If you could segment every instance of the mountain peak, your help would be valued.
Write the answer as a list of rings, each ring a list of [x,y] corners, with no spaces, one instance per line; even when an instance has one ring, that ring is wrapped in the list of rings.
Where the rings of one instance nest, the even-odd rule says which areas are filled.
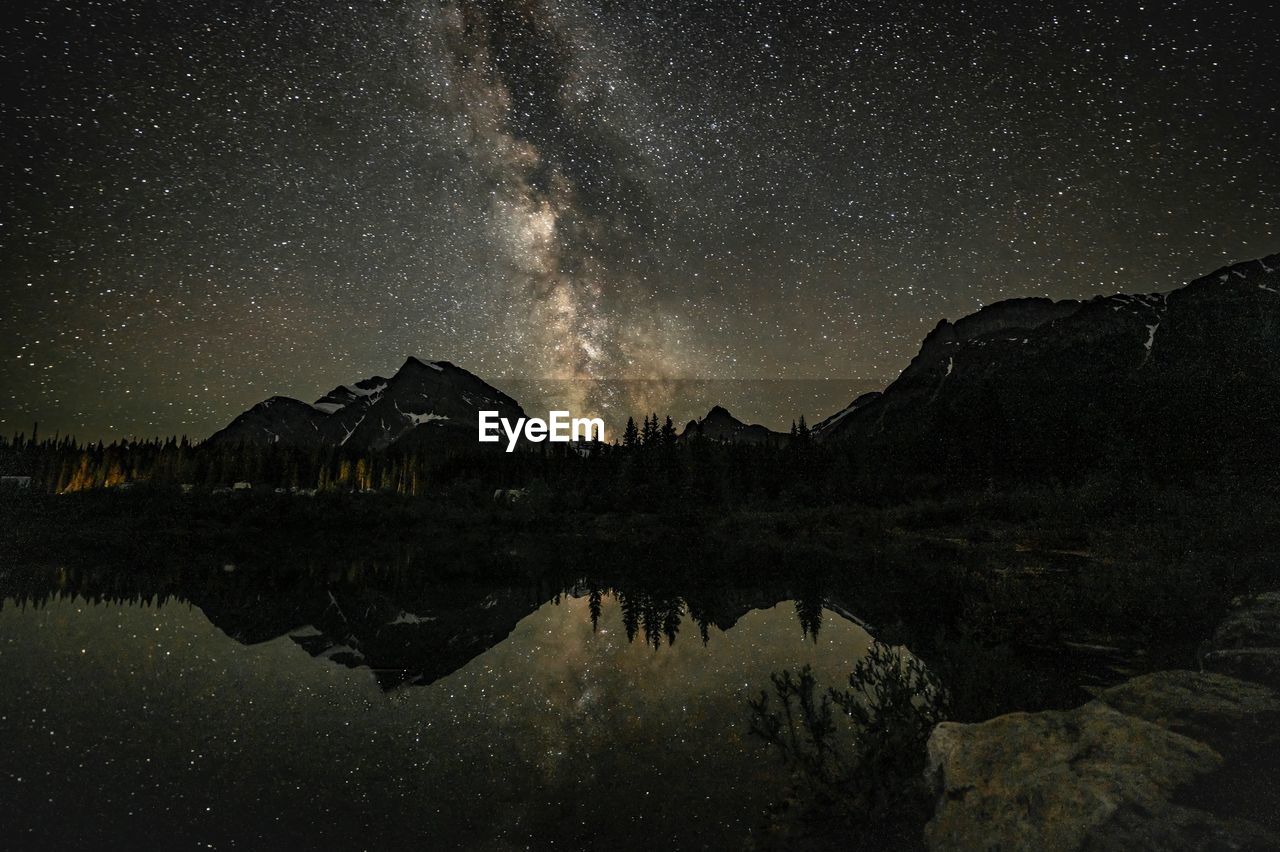
[[[827,430],[839,423],[845,418],[881,398],[884,394],[879,391],[871,391],[860,394],[846,407],[821,421],[812,427],[812,434],[820,440],[824,437]]]
[[[490,408],[512,418],[524,416],[519,403],[473,374],[446,361],[432,362],[410,356],[389,380],[379,376],[339,385],[311,405],[286,397],[275,397],[252,408],[209,439],[222,442],[281,443],[309,447],[331,445],[378,451],[405,438],[418,448],[439,445],[441,441],[463,442],[474,441],[477,411]]]
[[[942,456],[920,453],[918,448],[938,439],[936,449],[973,470],[976,459],[1014,458],[1008,464],[1054,465],[1049,456],[1078,456],[1082,447],[1106,448],[1137,421],[1160,424],[1146,440],[1193,454],[1203,452],[1203,435],[1228,432],[1209,423],[1232,423],[1233,434],[1263,434],[1276,422],[1270,394],[1224,392],[1222,383],[1257,379],[1256,387],[1272,387],[1279,350],[1273,326],[1280,289],[1280,257],[1274,255],[1225,267],[1167,293],[1117,294],[1080,301],[1034,298],[1003,300],[953,322],[942,321],[925,339],[918,354],[881,395],[859,401],[823,421],[817,429],[822,439],[858,438],[869,454],[906,458],[912,454],[935,465]],[[1064,434],[1073,436],[1070,443],[1052,443]],[[1175,450],[1150,450],[1151,458]],[[1195,424],[1194,430],[1180,431],[1183,423]]]
[[[430,369],[441,373],[445,367],[454,367],[448,362],[442,362],[424,361],[416,357],[411,355],[406,360],[398,372],[407,370],[422,369]]]
[[[720,405],[714,405],[701,420],[690,421],[681,436],[683,440],[696,435],[707,439],[735,443],[763,443],[786,440],[787,436],[773,431],[761,425],[747,424],[732,415],[727,409]]]

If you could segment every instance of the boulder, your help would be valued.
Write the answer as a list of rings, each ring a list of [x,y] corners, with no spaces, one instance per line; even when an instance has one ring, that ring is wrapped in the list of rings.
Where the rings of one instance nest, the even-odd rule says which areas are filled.
[[[1268,685],[1280,689],[1280,648],[1247,648],[1215,650],[1206,652],[1202,658],[1202,665],[1206,670]]]
[[[1210,644],[1213,649],[1233,649],[1267,647],[1280,649],[1280,592],[1267,592],[1251,598],[1237,598],[1233,603],[1233,609],[1216,630]]]
[[[930,849],[1170,849],[1280,849],[1280,695],[1270,687],[1280,685],[1280,592],[1238,601],[1203,650],[1201,671],[1169,670],[1142,675],[1098,693],[1095,700],[1073,710],[1011,714],[970,726],[946,722],[936,727],[928,742],[927,776],[939,794],[936,810],[924,833]]]
[[[1202,651],[1201,662],[1203,669],[1280,688],[1280,592],[1269,592],[1247,599],[1238,599],[1233,610],[1219,626]]]
[[[978,724],[943,723],[935,729],[928,743],[928,770],[940,795],[937,809],[924,834],[929,849],[1133,849],[1266,848],[1276,839],[1252,822],[1223,818],[1173,802],[1174,793],[1196,778],[1215,772],[1224,762],[1208,745],[1138,717],[1124,714],[1099,700],[1073,710],[1010,714]]]
[[[1121,713],[1139,718],[1180,734],[1205,742],[1221,753],[1256,748],[1263,740],[1274,742],[1280,734],[1280,696],[1265,686],[1216,673],[1181,670],[1168,670],[1139,676],[1099,693],[1098,700]]]

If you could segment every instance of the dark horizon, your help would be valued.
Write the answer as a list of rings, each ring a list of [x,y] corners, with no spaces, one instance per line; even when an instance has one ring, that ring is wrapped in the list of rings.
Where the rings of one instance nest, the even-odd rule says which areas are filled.
[[[621,380],[605,378],[564,379],[478,376],[501,391],[506,392],[529,410],[565,408],[565,400],[590,398],[604,401],[603,415],[609,427],[609,443],[619,438],[628,417],[638,421],[652,413],[672,417],[678,426],[700,419],[712,408],[721,406],[749,425],[757,423],[779,433],[803,417],[812,425],[838,412],[863,393],[883,390],[899,375],[899,371],[879,385],[848,378],[807,378],[785,379],[761,377],[722,380],[688,377]],[[226,425],[226,421],[205,433],[186,432],[83,435],[54,428],[51,433],[85,443],[163,439],[182,436],[196,442],[205,439]],[[1226,269],[1263,261],[1274,254],[1232,262],[1204,273],[1170,290],[1149,292],[1166,294],[1196,280],[1212,279]],[[30,433],[18,425],[10,434],[29,436],[38,432],[48,438],[51,430],[38,418],[32,420]],[[309,402],[324,392],[314,388],[312,393],[271,392],[266,398],[282,396]],[[361,380],[395,373],[394,368],[334,382],[324,387],[350,385]],[[403,358],[421,361],[431,360],[409,352]],[[1080,302],[1117,294],[1100,294],[1080,298]],[[631,409],[617,405],[617,399],[633,403]],[[937,322],[956,322],[959,318],[940,318]],[[915,356],[915,352],[905,360],[903,367]]]

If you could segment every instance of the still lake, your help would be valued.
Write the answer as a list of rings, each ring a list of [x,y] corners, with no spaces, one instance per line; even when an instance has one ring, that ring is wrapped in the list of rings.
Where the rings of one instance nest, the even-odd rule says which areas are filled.
[[[314,584],[254,578],[229,566],[192,584],[175,583],[140,591],[88,574],[0,584],[0,665],[7,677],[0,695],[0,824],[15,848],[377,848],[403,841],[425,848],[621,847],[738,848],[760,826],[787,783],[777,756],[750,735],[747,699],[768,686],[770,672],[812,664],[821,683],[842,684],[871,639],[840,605],[759,589],[718,588],[713,606],[581,585],[565,588],[530,583],[438,585],[400,590],[384,577],[372,583],[340,572]]]

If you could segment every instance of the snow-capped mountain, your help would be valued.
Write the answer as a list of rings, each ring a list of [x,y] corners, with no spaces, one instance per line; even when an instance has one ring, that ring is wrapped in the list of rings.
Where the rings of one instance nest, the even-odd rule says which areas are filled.
[[[879,459],[916,473],[946,476],[982,468],[1033,479],[1072,469],[1154,469],[1167,457],[1170,468],[1189,471],[1221,470],[1278,456],[1275,427],[1280,421],[1280,254],[1231,266],[1168,293],[1105,296],[1083,301],[1019,299],[993,304],[953,323],[943,320],[926,338],[914,360],[882,394],[867,394],[814,429],[818,440],[852,439],[868,461]]]
[[[410,357],[390,379],[377,376],[334,388],[311,405],[288,397],[273,397],[254,406],[208,440],[219,443],[281,444],[305,447],[337,445],[364,450],[382,449],[398,442],[419,445],[462,436],[474,443],[478,410],[497,410],[502,417],[514,419],[525,415],[516,401],[471,373],[446,361],[430,362]]]
[[[326,592],[330,605],[315,606],[307,626],[290,629],[288,637],[312,656],[348,667],[372,669],[382,689],[430,684],[452,673],[507,638],[521,620],[534,612],[551,597],[551,592],[534,582],[517,585],[490,584],[481,582],[459,582],[435,587],[420,594],[392,593],[376,587],[347,587]]]
[[[851,402],[848,406],[833,414],[811,427],[811,436],[816,440],[820,440],[825,432],[833,431],[843,419],[881,397],[882,393],[878,391],[872,391],[860,395]]]

